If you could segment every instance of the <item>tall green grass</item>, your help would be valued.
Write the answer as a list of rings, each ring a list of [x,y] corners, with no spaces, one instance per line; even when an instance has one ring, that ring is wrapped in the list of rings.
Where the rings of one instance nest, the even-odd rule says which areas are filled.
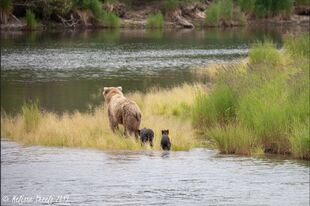
[[[164,3],[165,11],[172,11],[176,10],[179,6],[180,4],[180,0],[165,0]]]
[[[164,18],[161,12],[155,12],[157,13],[150,14],[147,19],[147,25],[146,23],[147,28],[153,28],[151,29],[159,28],[163,28],[164,24]]]
[[[217,125],[211,128],[207,131],[208,133],[213,139],[216,143],[217,146],[221,152],[221,153],[230,154],[236,154],[249,155],[255,153],[256,153],[257,149],[260,148],[259,143],[257,140],[256,134],[251,130],[239,124],[238,123],[234,124],[229,123],[228,125],[222,126]]]
[[[27,9],[26,13],[26,17],[27,27],[30,29],[34,29],[37,25],[36,19],[35,18],[35,14],[29,9]]]
[[[280,54],[273,43],[269,41],[267,41],[263,43],[261,42],[259,42],[253,45],[252,48],[249,53],[250,63],[255,64],[270,64],[273,66],[275,66],[279,64],[280,62]]]
[[[310,151],[309,144],[309,135],[307,135],[309,122],[309,62],[308,57],[310,53],[308,48],[303,45],[309,45],[309,37],[307,33],[306,35],[295,36],[286,38],[284,42],[284,51],[278,51],[272,42],[257,43],[252,46],[249,55],[249,63],[229,68],[225,68],[219,69],[214,81],[214,87],[209,94],[203,93],[197,94],[193,105],[192,114],[193,125],[198,129],[206,132],[208,136],[216,142],[220,150],[225,153],[230,153],[249,154],[257,148],[262,148],[265,152],[283,154],[292,154],[296,157],[301,158],[309,158]],[[244,134],[248,135],[250,139],[246,139]],[[244,148],[238,151],[237,147]]]
[[[241,10],[236,8],[234,12],[234,5],[232,0],[220,0],[214,2],[209,6],[208,7],[206,11],[206,18],[205,20],[208,25],[212,25],[217,26],[221,24],[219,23],[223,23],[227,25],[233,20],[239,22],[239,24],[245,24],[246,20],[244,14],[240,11]]]
[[[290,16],[291,13],[294,5],[294,0],[238,0],[237,3],[241,9],[243,11],[254,15],[259,18],[263,18],[282,15],[280,16],[286,17]]]
[[[103,20],[106,26],[110,27],[111,28],[115,28],[119,27],[120,23],[120,20],[118,16],[112,12],[106,12],[106,10],[103,14]]]
[[[22,107],[21,112],[24,122],[24,124],[26,132],[30,132],[34,130],[38,127],[41,116],[41,112],[39,108],[39,104],[38,101],[35,101],[33,102],[24,103]]]

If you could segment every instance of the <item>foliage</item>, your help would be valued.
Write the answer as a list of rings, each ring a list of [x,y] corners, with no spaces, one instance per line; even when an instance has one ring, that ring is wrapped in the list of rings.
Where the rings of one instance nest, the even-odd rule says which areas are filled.
[[[9,13],[11,12],[13,8],[12,3],[12,1],[10,0],[1,0],[0,4],[0,8],[2,12]]]
[[[309,52],[309,48],[304,45],[309,45],[309,41],[308,34],[297,36],[290,36],[285,39],[284,44],[284,51],[278,51],[273,43],[267,41],[263,43],[257,43],[252,46],[249,56],[249,63],[229,68],[221,68],[215,77],[214,88],[209,94],[203,93],[196,96],[193,106],[193,125],[198,129],[208,133],[206,134],[217,143],[220,150],[225,153],[237,153],[241,154],[250,153],[257,148],[263,148],[265,152],[285,154],[291,153],[296,157],[309,159],[309,149],[307,149],[309,142],[308,128],[309,122],[309,62],[308,58]],[[246,139],[244,133],[254,139],[250,140]],[[236,150],[237,147],[249,149]]]
[[[37,23],[35,18],[35,14],[30,10],[28,9],[26,12],[26,17],[27,27],[30,29],[34,29],[36,27]]]
[[[161,12],[155,12],[157,13],[150,14],[147,19],[147,27],[150,28],[162,28],[164,25],[164,18]]]
[[[111,27],[109,28],[114,28],[119,27],[120,23],[119,17],[115,14],[113,12],[109,12],[105,11],[104,13],[103,11],[103,20],[106,26]]]
[[[38,101],[34,101],[34,102],[25,103],[22,107],[22,115],[24,122],[24,127],[26,132],[30,132],[34,130],[38,127],[41,116],[41,113],[39,109],[39,105]]]
[[[233,1],[231,0],[220,0],[214,2],[209,6],[208,7],[206,11],[206,23],[210,25],[214,25],[217,26],[222,22],[220,21],[225,22],[227,23],[233,20],[240,22],[240,24],[244,24],[245,20],[245,18],[241,11],[237,9],[234,15],[234,8]]]
[[[257,17],[259,18],[263,18],[281,15],[284,16],[289,16],[292,10],[294,4],[294,0],[238,0],[237,2],[240,7],[242,11],[253,14]]]

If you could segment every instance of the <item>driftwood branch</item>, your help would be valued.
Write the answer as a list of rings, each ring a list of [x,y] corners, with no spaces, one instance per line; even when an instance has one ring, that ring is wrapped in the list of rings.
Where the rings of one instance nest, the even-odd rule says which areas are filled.
[[[78,24],[80,20],[79,19],[75,19],[73,16],[73,15],[72,13],[69,20],[67,20],[58,14],[57,15],[57,16],[61,21],[64,26],[69,27],[74,27]]]

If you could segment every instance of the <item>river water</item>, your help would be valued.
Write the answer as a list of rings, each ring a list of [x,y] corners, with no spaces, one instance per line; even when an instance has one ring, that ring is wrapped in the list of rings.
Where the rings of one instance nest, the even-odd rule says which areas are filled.
[[[282,205],[309,205],[309,164],[304,161],[258,158],[221,155],[214,150],[196,149],[186,152],[136,151],[104,151],[80,149],[56,148],[38,147],[40,146],[23,147],[13,142],[1,140],[1,194],[2,198],[1,205],[17,205],[18,200],[25,205],[72,205],[76,206],[99,205]]]

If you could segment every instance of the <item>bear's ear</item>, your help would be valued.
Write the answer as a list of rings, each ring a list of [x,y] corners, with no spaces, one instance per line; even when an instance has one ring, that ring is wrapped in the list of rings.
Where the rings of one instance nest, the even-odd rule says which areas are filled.
[[[116,88],[119,89],[121,91],[122,91],[122,87],[120,86]]]
[[[111,88],[107,87],[104,87],[103,92],[104,93],[105,93]]]

